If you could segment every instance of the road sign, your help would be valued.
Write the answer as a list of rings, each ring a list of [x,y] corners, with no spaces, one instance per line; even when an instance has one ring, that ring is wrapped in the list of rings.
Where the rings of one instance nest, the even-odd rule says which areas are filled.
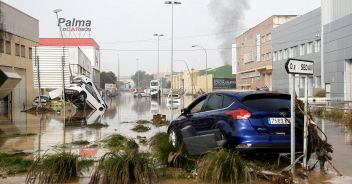
[[[294,166],[295,158],[295,146],[296,148],[295,141],[295,108],[295,103],[296,99],[295,94],[295,74],[301,74],[306,75],[305,84],[305,111],[307,110],[308,104],[308,75],[313,75],[314,69],[314,61],[295,59],[289,58],[285,64],[285,68],[287,72],[288,73],[289,73],[292,86],[291,87],[291,141],[291,166],[292,164],[291,171],[294,176],[295,170],[295,164]],[[307,117],[305,113],[304,126],[304,167],[306,167],[307,149],[307,139],[308,135],[307,126]]]
[[[314,66],[314,62],[312,61],[307,60],[293,59],[289,58],[285,64],[285,68],[287,72],[287,73],[294,74],[300,74],[309,75],[313,75]]]

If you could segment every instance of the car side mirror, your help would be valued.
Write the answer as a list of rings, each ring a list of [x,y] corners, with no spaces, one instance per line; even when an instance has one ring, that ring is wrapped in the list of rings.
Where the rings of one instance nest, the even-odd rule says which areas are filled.
[[[181,108],[181,114],[185,115],[188,114],[188,109],[187,108],[183,108],[182,110]]]

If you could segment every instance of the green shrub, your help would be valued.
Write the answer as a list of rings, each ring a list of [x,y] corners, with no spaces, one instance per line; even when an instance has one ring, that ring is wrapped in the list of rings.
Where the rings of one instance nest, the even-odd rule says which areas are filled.
[[[108,127],[108,124],[104,124],[99,122],[95,122],[91,124],[88,124],[87,127],[89,128],[93,128],[97,129],[105,127]]]
[[[138,145],[133,139],[129,139],[119,134],[113,134],[107,137],[102,140],[104,147],[111,149],[112,151],[116,151],[128,149],[132,149],[133,150],[138,149]]]
[[[54,154],[45,154],[40,157],[38,156],[33,163],[28,171],[26,179],[26,183],[38,183],[42,184],[47,183],[64,183],[73,178],[77,177],[83,167],[79,167],[79,156],[75,154],[68,152],[61,151]]]
[[[319,107],[314,109],[313,108],[312,113],[313,115],[319,117],[320,118],[324,116],[325,109],[321,107]]]
[[[339,109],[333,109],[329,111],[326,111],[324,115],[325,115],[325,119],[326,118],[333,121],[342,121],[344,117],[344,111]]]
[[[149,153],[141,153],[137,151],[126,151],[128,152],[111,153],[107,153],[102,157],[91,178],[90,184],[107,183],[114,184],[127,184],[131,183],[144,184],[152,184],[157,182],[157,176],[155,166],[152,158]]]
[[[214,151],[207,154],[199,161],[198,166],[198,174],[199,178],[203,181],[209,181],[212,183],[222,183],[226,182],[233,183],[238,183],[245,178],[246,164],[238,153],[230,150],[222,149],[218,151]]]
[[[312,96],[317,97],[326,97],[326,91],[323,89],[319,90]]]
[[[150,130],[150,128],[141,124],[136,125],[134,128],[130,129],[136,132],[145,132]]]
[[[176,151],[173,147],[169,140],[168,134],[166,133],[161,132],[156,134],[151,138],[150,137],[150,142],[149,144],[157,158],[159,159],[162,164],[167,165],[168,163],[168,158],[170,153]]]
[[[135,123],[140,124],[150,124],[153,122],[146,120],[139,120]]]
[[[31,165],[33,161],[28,159],[25,159],[23,154],[14,154],[0,153],[0,170],[6,173],[7,174],[14,174],[24,172],[26,172]]]

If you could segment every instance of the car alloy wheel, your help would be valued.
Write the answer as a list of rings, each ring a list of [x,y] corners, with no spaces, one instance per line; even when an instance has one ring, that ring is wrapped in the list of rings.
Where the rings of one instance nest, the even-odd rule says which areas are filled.
[[[176,148],[177,146],[177,137],[176,133],[172,128],[169,133],[169,140],[172,145],[172,146]]]

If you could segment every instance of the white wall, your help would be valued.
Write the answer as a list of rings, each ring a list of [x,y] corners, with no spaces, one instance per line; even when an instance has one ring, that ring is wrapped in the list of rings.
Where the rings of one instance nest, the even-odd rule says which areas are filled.
[[[322,24],[325,25],[342,17],[343,17],[352,13],[352,1],[350,0],[322,0]]]

